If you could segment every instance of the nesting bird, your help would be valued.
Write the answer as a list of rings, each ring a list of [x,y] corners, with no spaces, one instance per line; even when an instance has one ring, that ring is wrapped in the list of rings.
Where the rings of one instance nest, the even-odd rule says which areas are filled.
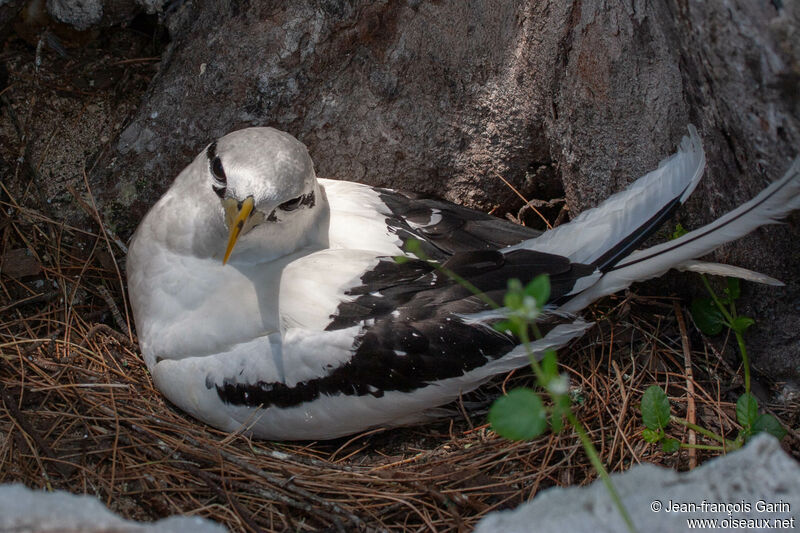
[[[512,277],[526,282],[544,272],[551,278],[551,295],[546,307],[547,334],[531,346],[536,353],[566,344],[592,326],[577,314],[594,300],[674,268],[706,269],[694,259],[800,207],[800,160],[796,160],[785,176],[747,203],[709,225],[671,241],[642,250],[636,248],[691,195],[703,172],[706,160],[697,133],[692,126],[675,154],[624,190],[565,224],[543,234],[448,202],[356,183],[316,178],[306,147],[287,133],[268,128],[249,128],[231,133],[208,145],[178,177],[140,223],[130,246],[127,269],[130,295],[143,356],[157,387],[178,407],[214,427],[275,440],[330,439],[374,427],[410,424],[425,417],[427,410],[446,404],[495,375],[528,364],[526,351],[515,336],[491,327],[504,317],[428,262],[414,258],[398,263],[408,239],[418,240],[427,257],[465,278],[498,303]]]

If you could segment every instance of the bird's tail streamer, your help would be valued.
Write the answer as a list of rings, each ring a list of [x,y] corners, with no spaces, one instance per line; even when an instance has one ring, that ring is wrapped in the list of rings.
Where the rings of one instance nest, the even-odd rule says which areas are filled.
[[[646,249],[633,252],[613,266],[593,285],[567,302],[559,310],[563,312],[576,312],[598,298],[621,290],[633,283],[659,276],[671,268],[681,269],[691,265],[693,260],[711,252],[721,245],[742,237],[760,226],[777,222],[794,210],[800,209],[800,157],[798,157],[783,177],[769,186],[751,200],[713,222],[678,238]]]

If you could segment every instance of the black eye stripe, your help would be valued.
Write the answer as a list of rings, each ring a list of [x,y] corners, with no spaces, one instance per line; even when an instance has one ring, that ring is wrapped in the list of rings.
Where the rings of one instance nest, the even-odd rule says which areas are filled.
[[[315,197],[313,191],[309,193],[298,197],[283,203],[278,206],[280,210],[289,211],[293,211],[299,207],[304,206],[313,207],[315,203]]]
[[[221,198],[225,196],[227,178],[220,158],[216,153],[216,142],[212,142],[209,146],[206,153],[209,163],[209,169],[215,181],[212,185],[212,188],[217,195]]]

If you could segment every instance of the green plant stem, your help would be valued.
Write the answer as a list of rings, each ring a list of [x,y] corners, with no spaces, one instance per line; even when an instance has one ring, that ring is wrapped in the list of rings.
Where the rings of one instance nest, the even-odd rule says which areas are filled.
[[[729,328],[734,319],[719,299],[710,284],[707,278],[704,274],[701,274],[701,278],[707,290],[711,296],[716,305],[727,321]]]
[[[744,374],[744,381],[746,393],[750,393],[751,388],[750,387],[751,382],[750,379],[750,375],[749,360],[744,341],[743,335],[739,332],[734,330],[734,334],[735,334],[742,358],[743,362]]]
[[[593,466],[598,473],[607,489],[615,506],[616,506],[628,529],[631,533],[635,533],[636,529],[630,516],[625,508],[623,503],[591,440],[583,426],[571,410],[570,408],[566,414],[567,419],[574,428]]]
[[[612,482],[604,466],[600,457],[587,433],[573,412],[571,408],[567,408],[565,415],[569,423],[574,427],[585,450],[593,466],[600,476],[610,495],[614,504],[625,522],[628,529],[631,533],[636,533],[634,524]],[[525,347],[529,360],[540,385],[545,385],[545,375],[539,363],[530,347],[530,340],[527,328],[520,328],[520,339]],[[534,331],[540,336],[537,329]],[[554,395],[547,393],[552,397]],[[553,400],[558,401],[554,397]]]
[[[675,422],[691,429],[711,439],[720,442],[724,446],[728,444],[723,437],[704,428],[688,421],[687,420],[673,415],[669,418]]]
[[[631,533],[635,533],[636,530],[632,521],[604,466],[600,457],[587,433],[573,412],[571,408],[567,408],[565,415],[570,424],[574,427],[585,450],[593,466],[600,476],[610,495],[614,504],[617,508]],[[527,328],[520,328],[520,339],[525,347],[527,353],[538,382],[541,386],[545,384],[545,375],[535,355],[530,348],[530,340]],[[538,329],[534,331],[538,334]]]
[[[744,377],[744,381],[746,393],[750,394],[751,386],[749,359],[744,341],[743,332],[733,329],[738,344],[743,363]],[[735,302],[731,301],[731,312],[734,318],[737,316]]]
[[[544,373],[539,362],[530,346],[530,339],[527,328],[519,328],[520,330],[518,334],[528,356],[528,358],[536,376],[537,380],[540,384],[544,384],[545,378]]]
[[[728,322],[728,326],[732,329],[737,340],[737,342],[743,362],[745,391],[749,394],[751,389],[750,386],[751,382],[750,377],[749,359],[745,345],[742,333],[732,328],[733,321],[736,315],[736,310],[733,301],[731,301],[731,312],[728,311],[717,296],[706,276],[701,273],[701,278],[707,290],[718,308]]]

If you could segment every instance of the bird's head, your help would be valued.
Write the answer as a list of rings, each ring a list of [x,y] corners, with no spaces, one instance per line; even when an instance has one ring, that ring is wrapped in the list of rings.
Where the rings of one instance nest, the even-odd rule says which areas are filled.
[[[207,166],[207,185],[220,200],[228,233],[227,247],[222,262],[227,263],[239,239],[258,226],[274,226],[266,229],[270,233],[280,233],[279,227],[304,227],[314,219],[319,208],[320,200],[312,161],[304,144],[288,134],[271,128],[258,127],[235,131],[210,144],[205,150]]]

